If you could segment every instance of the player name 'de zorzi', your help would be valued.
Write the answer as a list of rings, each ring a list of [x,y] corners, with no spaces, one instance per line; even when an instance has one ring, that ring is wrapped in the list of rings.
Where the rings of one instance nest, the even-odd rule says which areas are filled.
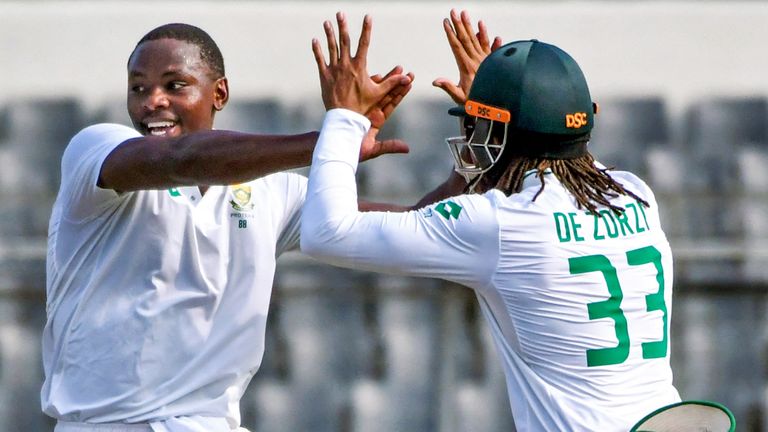
[[[601,209],[595,214],[588,212],[553,212],[553,218],[558,238],[561,243],[571,241],[580,242],[586,240],[585,235],[596,241],[630,236],[650,230],[643,205],[639,203],[628,203],[623,213],[619,215],[614,214],[610,209]]]

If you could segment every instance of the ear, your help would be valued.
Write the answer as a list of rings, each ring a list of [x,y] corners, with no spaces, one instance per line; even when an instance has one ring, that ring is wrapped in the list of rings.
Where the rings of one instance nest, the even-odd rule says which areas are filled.
[[[228,81],[226,77],[223,77],[216,80],[214,87],[214,109],[217,111],[221,111],[224,107],[228,101],[229,93],[228,85]]]

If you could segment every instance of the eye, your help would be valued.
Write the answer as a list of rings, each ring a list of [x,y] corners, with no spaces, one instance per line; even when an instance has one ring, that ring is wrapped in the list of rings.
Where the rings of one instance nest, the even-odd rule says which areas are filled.
[[[170,90],[178,90],[183,88],[187,86],[187,83],[182,81],[171,81],[166,87]]]
[[[134,93],[140,93],[144,91],[145,89],[145,87],[141,85],[134,85],[132,86],[131,87],[131,91]]]

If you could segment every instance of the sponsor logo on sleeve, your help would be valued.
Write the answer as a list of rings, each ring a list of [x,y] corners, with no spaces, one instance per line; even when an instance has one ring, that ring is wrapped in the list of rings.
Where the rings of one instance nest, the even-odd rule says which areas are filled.
[[[446,201],[440,203],[436,206],[434,210],[439,214],[445,218],[446,220],[450,220],[452,218],[458,219],[459,216],[462,210],[461,206],[452,201]]]

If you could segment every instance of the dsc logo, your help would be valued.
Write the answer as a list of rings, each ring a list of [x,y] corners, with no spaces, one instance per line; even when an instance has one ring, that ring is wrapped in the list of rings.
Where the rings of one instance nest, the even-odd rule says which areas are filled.
[[[579,113],[566,114],[566,128],[573,128],[577,129],[587,124],[587,114],[583,112],[577,112]]]

